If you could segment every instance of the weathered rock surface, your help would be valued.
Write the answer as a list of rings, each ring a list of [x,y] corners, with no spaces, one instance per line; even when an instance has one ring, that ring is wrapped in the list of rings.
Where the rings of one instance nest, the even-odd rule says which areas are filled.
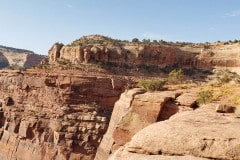
[[[134,89],[122,94],[120,98],[116,103],[113,112],[108,130],[104,136],[98,149],[95,159],[98,160],[104,160],[108,159],[108,156],[122,146],[131,140],[132,136],[145,127],[153,123],[167,119],[178,112],[180,108],[176,99],[180,94],[180,93],[173,91],[151,92],[147,92],[145,93],[138,89]],[[188,110],[193,110],[190,105]],[[195,100],[192,97],[192,104]],[[187,101],[190,103],[191,100]]]
[[[239,134],[240,127],[238,124],[240,123],[240,119],[236,118],[234,114],[224,114],[215,112],[215,105],[207,105],[193,111],[188,111],[177,114],[173,116],[168,120],[156,123],[153,124],[143,129],[133,136],[132,140],[121,149],[120,149],[109,159],[114,160],[119,160],[127,158],[125,157],[130,157],[138,159],[154,159],[155,155],[161,155],[161,157],[169,159],[163,156],[170,156],[173,160],[177,156],[182,156],[187,155],[195,157],[211,159],[240,159],[240,155],[239,151],[240,147],[240,132]]]
[[[223,113],[234,113],[234,112],[236,109],[236,107],[231,105],[224,104],[220,104],[216,106],[216,112]]]
[[[71,75],[66,73],[62,74],[45,72],[31,71],[22,72],[14,71],[2,71],[0,74],[0,128],[0,159],[17,159],[22,160],[33,159],[37,160],[48,159],[56,159],[60,160],[67,159],[80,159],[89,160],[94,158],[96,151],[101,139],[107,128],[112,109],[115,102],[123,91],[126,82],[124,78],[117,77],[99,76],[89,76],[78,74]]]
[[[119,42],[113,42],[117,40],[107,38],[103,36],[85,36],[74,42],[70,45],[63,46],[62,44],[54,44],[52,48],[49,50],[50,64],[56,63],[57,59],[63,58],[75,64],[81,63],[98,62],[107,62],[116,64],[120,66],[126,65],[131,66],[153,66],[161,68],[168,66],[188,67],[192,67],[204,69],[211,69],[215,67],[228,67],[230,70],[233,67],[240,67],[239,53],[240,47],[239,43],[229,44],[216,44],[206,45],[202,44],[196,45],[192,44],[182,46],[175,44],[147,44],[141,43]]]
[[[190,110],[198,108],[197,98],[197,94],[196,91],[192,90],[189,92],[187,92],[183,93],[176,98],[177,105],[181,107],[178,108],[183,111]]]
[[[0,44],[0,69],[5,68],[11,67],[16,68],[28,68],[40,64],[42,60],[46,58],[46,56],[39,55],[34,53],[31,51],[20,49],[13,48],[9,47],[1,46]]]
[[[114,140],[112,136],[113,133],[116,128],[117,125],[121,119],[123,115],[125,115],[129,110],[134,97],[135,96],[138,94],[142,94],[147,91],[143,89],[138,88],[138,89],[129,90],[122,94],[121,95],[120,99],[117,101],[114,107],[108,129],[101,142],[96,155],[95,159],[103,160],[108,158],[109,154],[114,143]]]
[[[114,153],[109,159],[110,160],[208,160],[205,158],[203,158],[191,156],[186,155],[182,156],[175,156],[159,155],[150,155],[140,154],[128,152],[124,150],[119,149],[119,150]]]

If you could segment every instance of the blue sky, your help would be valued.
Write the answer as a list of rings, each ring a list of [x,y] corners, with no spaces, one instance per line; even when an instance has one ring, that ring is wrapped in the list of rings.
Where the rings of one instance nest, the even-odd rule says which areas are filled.
[[[213,42],[219,40],[224,41],[240,39],[240,0],[0,0],[0,45],[4,45],[12,47],[28,49],[40,54],[46,54],[53,43],[60,42],[67,44],[84,35],[95,34],[102,34],[113,38],[130,40],[136,37],[140,39],[151,39],[173,41],[204,42]]]

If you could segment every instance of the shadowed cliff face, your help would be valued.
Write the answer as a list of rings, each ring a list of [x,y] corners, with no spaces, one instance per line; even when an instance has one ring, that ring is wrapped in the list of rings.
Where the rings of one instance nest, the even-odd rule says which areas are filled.
[[[3,54],[3,53],[0,52],[0,69],[3,68],[5,68],[9,66],[9,63],[7,59]]]
[[[76,75],[34,72],[1,71],[0,74],[0,148],[0,159],[33,159],[37,160],[48,159],[84,159],[88,160],[93,159],[97,148],[103,135],[107,128],[112,108],[115,102],[119,97],[124,88],[126,82],[123,78],[115,77],[87,76],[76,74]]]

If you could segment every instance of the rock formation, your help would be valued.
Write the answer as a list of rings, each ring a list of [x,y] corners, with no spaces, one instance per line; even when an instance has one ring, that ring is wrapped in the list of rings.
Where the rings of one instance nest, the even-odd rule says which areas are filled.
[[[122,94],[119,100],[115,104],[110,123],[107,131],[103,138],[99,147],[96,155],[95,160],[104,160],[108,159],[109,154],[112,153],[125,144],[131,140],[132,136],[145,127],[153,123],[167,119],[173,115],[178,112],[183,111],[183,108],[188,108],[188,110],[193,110],[192,106],[196,103],[196,95],[189,95],[189,93],[183,94],[175,91],[171,91],[155,92],[153,93],[144,91],[143,89],[137,88],[128,91]]]
[[[97,62],[112,63],[116,64],[120,66],[126,65],[131,66],[142,66],[140,65],[154,66],[162,68],[168,66],[188,67],[192,67],[206,69],[211,69],[215,67],[228,67],[228,68],[240,66],[239,55],[239,51],[240,47],[238,43],[234,44],[197,44],[192,44],[182,45],[166,43],[162,44],[140,43],[134,43],[119,41],[101,36],[88,36],[80,38],[78,41],[74,41],[72,44],[64,46],[64,45],[57,43],[49,50],[49,59],[51,64],[55,63],[59,59],[64,59],[68,60],[72,63],[77,64],[82,63]]]
[[[89,160],[94,158],[96,151],[101,139],[107,128],[112,109],[115,102],[119,97],[127,81],[120,77],[108,77],[88,76],[79,74],[71,75],[66,73],[62,74],[58,73],[32,72],[2,71],[0,74],[0,131],[0,159],[20,159],[24,160],[31,159],[39,160],[46,159],[56,159],[60,160],[67,159],[82,159]]]
[[[29,68],[37,65],[40,64],[41,61],[47,57],[45,56],[39,55],[27,50],[19,49],[9,47],[1,46],[0,44],[0,69],[5,68],[12,67],[13,69],[22,68]]]
[[[240,120],[233,115],[235,114],[227,114],[215,113],[215,104],[209,105],[200,108],[193,111],[182,112],[173,116],[168,120],[152,124],[135,134],[130,142],[113,154],[109,160],[122,160],[129,159],[127,160],[141,159],[139,160],[147,159],[151,160],[172,159],[218,159],[235,160],[240,159],[240,155],[239,151],[240,147],[240,142],[239,125]],[[192,156],[187,158],[186,155]]]
[[[40,160],[44,159],[73,160],[79,159],[88,160],[137,160],[164,160],[168,159],[185,160],[224,159],[240,159],[239,150],[239,120],[232,112],[238,111],[239,107],[223,103],[223,105],[211,104],[199,107],[197,100],[197,86],[205,82],[196,82],[192,88],[184,84],[186,88],[173,89],[179,85],[166,84],[172,89],[153,92],[148,92],[142,88],[131,89],[139,79],[158,78],[160,74],[149,75],[138,75],[138,68],[152,66],[158,69],[170,67],[209,69],[217,67],[239,70],[240,63],[239,56],[240,43],[193,44],[165,43],[132,43],[94,35],[81,38],[68,45],[57,43],[53,45],[49,51],[49,60],[44,59],[44,67],[35,70],[17,71],[0,71],[0,160],[13,159],[26,160],[31,159]],[[14,54],[17,50],[0,46],[0,67],[15,64],[27,67],[36,64],[35,54],[25,54],[26,50],[14,57]],[[233,102],[237,103],[239,92],[237,87],[239,79],[234,73],[229,83],[235,83]],[[114,69],[120,69],[120,73],[101,68],[95,65],[86,63],[93,63],[101,65],[114,66]],[[122,74],[127,67],[136,69],[133,74]],[[217,98],[226,95],[221,92],[217,94]],[[75,66],[79,70],[72,70]]]

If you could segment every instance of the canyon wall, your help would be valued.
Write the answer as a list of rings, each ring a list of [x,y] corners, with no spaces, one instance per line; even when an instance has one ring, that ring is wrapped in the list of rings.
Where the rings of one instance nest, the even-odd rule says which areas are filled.
[[[162,68],[167,66],[188,67],[193,67],[203,69],[211,69],[217,67],[223,67],[227,68],[238,67],[240,66],[240,43],[232,44],[219,44],[199,45],[195,44],[187,45],[183,46],[175,44],[155,44],[133,43],[122,43],[115,44],[84,44],[68,45],[64,46],[63,44],[55,43],[49,51],[49,61],[52,65],[59,59],[64,59],[69,61],[74,64],[95,62],[112,63],[116,64],[120,66],[126,65],[131,66],[139,66],[143,65],[156,66]]]
[[[0,100],[1,104],[0,111],[0,159],[17,159],[22,160],[33,159],[37,160],[48,159],[80,159],[89,160],[94,158],[96,151],[101,139],[107,128],[113,106],[116,101],[125,87],[126,81],[124,78],[114,77],[89,76],[76,74],[72,75],[68,74],[26,71],[27,72],[7,71],[2,71],[0,74]]]

